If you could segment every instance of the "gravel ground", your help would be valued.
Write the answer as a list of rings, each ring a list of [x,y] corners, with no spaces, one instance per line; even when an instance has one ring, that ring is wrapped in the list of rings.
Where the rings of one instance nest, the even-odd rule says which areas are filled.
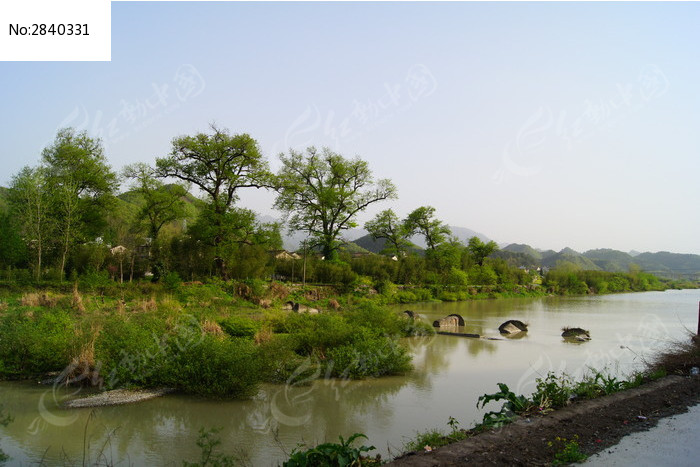
[[[172,389],[162,388],[161,389],[145,390],[135,390],[119,389],[110,391],[106,391],[101,393],[83,398],[71,400],[64,404],[64,407],[69,408],[103,407],[106,406],[119,405],[138,402],[161,396],[173,391]]]

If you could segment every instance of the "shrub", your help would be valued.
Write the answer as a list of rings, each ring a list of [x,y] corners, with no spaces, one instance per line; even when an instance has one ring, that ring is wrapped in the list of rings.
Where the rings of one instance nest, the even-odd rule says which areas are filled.
[[[386,337],[374,335],[367,331],[363,331],[353,343],[340,346],[329,351],[326,365],[327,369],[332,376],[359,379],[370,376],[375,377],[405,373],[411,369],[411,358],[406,349],[400,346],[397,341]]]
[[[173,353],[168,359],[166,367],[166,381],[174,387],[188,393],[206,396],[239,398],[253,396],[257,391],[258,386],[262,379],[263,373],[255,344],[251,340],[243,339],[218,339],[210,335],[204,335],[202,339]]]
[[[70,362],[75,338],[72,320],[66,312],[61,310],[41,310],[33,313],[31,317],[17,313],[5,316],[0,323],[0,368],[6,377],[22,377],[35,376],[48,372],[61,370]]]
[[[369,462],[361,456],[365,453],[374,450],[375,446],[362,446],[358,448],[352,447],[353,442],[358,438],[367,438],[364,434],[355,433],[346,442],[341,435],[340,439],[340,443],[325,443],[303,451],[296,449],[293,450],[288,460],[282,464],[286,467],[344,466],[366,465],[370,463],[378,465],[380,464],[379,456],[375,459]]]
[[[353,334],[357,331],[342,316],[335,314],[328,314],[310,315],[293,313],[288,315],[285,325],[285,330],[291,334],[295,351],[302,355],[310,355],[315,351],[321,358],[325,358],[325,353],[327,349],[339,346],[351,341]]]
[[[182,283],[182,280],[177,272],[172,271],[167,273],[163,279],[163,285],[165,289],[170,291],[174,291],[178,290]]]
[[[161,322],[148,315],[138,315],[127,318],[117,315],[108,317],[101,332],[95,342],[95,359],[101,366],[101,372],[106,388],[134,385],[156,385],[161,381],[164,363],[169,350],[164,326]]]
[[[259,321],[255,321],[249,318],[238,316],[233,316],[219,321],[222,330],[232,337],[247,337],[252,338],[260,330],[261,326]]]

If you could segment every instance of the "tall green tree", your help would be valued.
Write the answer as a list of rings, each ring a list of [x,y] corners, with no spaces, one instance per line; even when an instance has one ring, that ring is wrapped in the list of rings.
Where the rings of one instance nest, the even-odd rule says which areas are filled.
[[[57,230],[60,255],[60,273],[63,278],[69,253],[77,242],[93,239],[103,234],[106,224],[106,212],[113,200],[113,194],[117,187],[117,177],[107,163],[101,140],[90,136],[85,132],[77,132],[70,127],[58,131],[53,143],[43,150],[42,159],[47,175],[46,180],[51,187],[52,197],[52,212]]]
[[[211,134],[199,133],[193,136],[183,136],[175,138],[172,142],[172,149],[169,156],[156,159],[156,174],[162,178],[173,177],[192,184],[202,190],[207,196],[209,219],[212,225],[209,241],[215,246],[215,267],[220,276],[225,272],[225,261],[219,250],[225,239],[229,214],[239,196],[239,189],[244,188],[261,188],[270,186],[270,174],[267,163],[261,153],[257,141],[247,134],[231,134],[227,131],[211,125]]]
[[[133,181],[132,190],[140,194],[143,199],[143,204],[137,215],[138,220],[145,223],[148,236],[156,243],[160,232],[166,224],[182,219],[186,216],[185,203],[184,199],[187,194],[187,188],[180,184],[166,184],[160,179],[156,178],[156,171],[145,163],[136,163],[124,168],[123,175]]]
[[[470,238],[468,243],[467,248],[474,260],[479,266],[483,266],[485,258],[492,254],[494,252],[498,250],[498,246],[494,241],[490,241],[485,243],[475,236]]]
[[[373,239],[385,239],[387,243],[387,250],[399,257],[401,257],[409,245],[408,237],[410,233],[406,228],[406,225],[398,217],[391,208],[383,211],[378,214],[371,220],[364,224],[364,228],[369,232]]]
[[[356,226],[355,217],[370,205],[379,201],[396,198],[396,188],[389,179],[374,180],[367,162],[357,158],[349,160],[325,147],[320,151],[311,146],[305,154],[291,150],[289,155],[280,154],[282,166],[277,175],[277,186],[278,194],[274,206],[285,214],[290,229],[308,232],[316,246],[321,246],[324,256],[328,259],[336,259],[342,231]]]
[[[418,234],[423,236],[427,244],[428,250],[433,250],[440,244],[448,240],[451,233],[449,227],[444,224],[440,220],[435,218],[435,208],[430,206],[422,206],[411,212],[404,221],[404,227],[411,235]]]
[[[11,211],[19,227],[21,235],[31,254],[36,279],[40,280],[43,266],[43,258],[55,231],[54,221],[50,215],[52,198],[51,187],[47,181],[46,170],[40,167],[38,168],[24,167],[19,173],[12,178],[8,195]]]

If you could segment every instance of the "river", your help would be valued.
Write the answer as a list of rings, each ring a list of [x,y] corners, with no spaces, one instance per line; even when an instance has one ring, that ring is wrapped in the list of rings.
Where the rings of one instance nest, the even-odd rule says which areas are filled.
[[[279,465],[299,443],[315,444],[358,432],[366,434],[384,457],[400,453],[404,443],[418,432],[431,428],[448,429],[446,423],[451,415],[465,428],[480,420],[484,411],[475,408],[478,396],[497,391],[497,382],[506,382],[515,393],[532,394],[535,379],[551,371],[580,376],[590,367],[624,375],[643,366],[644,360],[674,341],[680,340],[696,329],[700,290],[667,291],[597,296],[489,300],[449,303],[422,303],[396,307],[397,312],[409,308],[429,322],[455,312],[465,317],[466,324],[462,331],[498,339],[494,340],[446,336],[405,339],[414,357],[415,370],[406,376],[354,381],[322,379],[313,382],[293,381],[286,385],[264,385],[254,399],[243,401],[215,401],[177,395],[172,395],[128,406],[67,410],[58,407],[59,403],[75,396],[72,391],[26,383],[0,382],[0,401],[15,419],[8,427],[0,427],[0,447],[11,456],[10,465],[38,463],[43,458],[48,464],[94,462],[116,465],[181,465],[183,460],[197,461],[201,452],[196,444],[199,428],[221,427],[221,450],[237,455],[243,465]],[[529,324],[529,332],[520,339],[503,339],[496,328],[507,319],[519,319]],[[581,327],[590,331],[592,341],[580,344],[565,342],[560,335],[562,326]]]

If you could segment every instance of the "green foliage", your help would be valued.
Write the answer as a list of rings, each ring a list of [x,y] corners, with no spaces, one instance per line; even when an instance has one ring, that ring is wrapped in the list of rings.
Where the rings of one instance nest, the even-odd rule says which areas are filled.
[[[359,379],[367,377],[378,377],[386,375],[402,374],[412,369],[411,358],[406,349],[400,346],[396,340],[382,336],[377,336],[367,330],[363,330],[360,334],[354,336],[354,342],[333,348],[328,351],[326,364],[327,372],[336,377]]]
[[[176,291],[181,287],[182,281],[178,273],[173,271],[167,273],[163,279],[163,284],[166,289],[172,292]]]
[[[403,448],[404,452],[423,451],[427,445],[432,449],[449,444],[451,441],[446,437],[444,433],[437,429],[432,429],[423,432],[417,433],[415,438],[405,443]]]
[[[519,413],[523,413],[531,407],[531,402],[525,397],[521,395],[517,395],[511,391],[506,384],[498,382],[499,392],[491,394],[485,394],[479,397],[477,403],[477,408],[481,405],[482,409],[488,402],[505,400],[499,412],[492,411],[484,414],[483,418],[482,425],[486,427],[499,427],[512,422]]]
[[[578,437],[576,434],[572,440],[568,440],[565,438],[556,437],[554,442],[548,442],[548,446],[557,450],[554,457],[553,465],[568,465],[572,463],[580,463],[586,460],[588,457],[585,453],[581,452],[578,442]]]
[[[255,394],[263,377],[263,373],[257,347],[250,339],[224,339],[205,334],[198,341],[188,342],[167,359],[165,380],[174,387],[187,393],[213,397],[242,398],[249,397]]]
[[[283,467],[315,467],[319,466],[328,467],[338,467],[368,465],[376,465],[380,464],[378,457],[375,459],[367,459],[363,457],[365,453],[369,452],[377,448],[373,446],[367,446],[363,445],[358,448],[351,446],[358,438],[368,439],[364,434],[355,433],[345,441],[341,435],[339,438],[340,443],[324,443],[312,448],[306,450],[294,449],[291,454],[289,459],[283,463]]]
[[[374,240],[381,239],[386,240],[385,253],[392,254],[401,257],[408,247],[410,243],[408,240],[410,233],[405,222],[401,222],[393,211],[390,209],[381,212],[371,220],[367,222],[364,226]]]
[[[348,290],[353,283],[358,280],[358,275],[354,272],[349,264],[341,261],[321,261],[316,264],[313,276],[317,282],[331,284],[339,284],[345,286],[345,290]]]
[[[231,337],[244,337],[251,338],[261,329],[261,323],[246,317],[234,315],[219,321],[219,324],[224,331]]]
[[[436,429],[430,430],[417,434],[416,438],[404,444],[404,452],[422,451],[427,447],[433,449],[465,439],[469,435],[466,431],[459,429],[459,422],[454,418],[450,416],[448,420],[447,424],[451,429],[450,433],[446,434]]]
[[[291,334],[295,351],[301,355],[308,356],[315,352],[324,358],[328,348],[337,347],[351,341],[353,335],[356,330],[344,317],[334,314],[323,314],[313,315],[292,313],[288,316],[284,326],[285,330]]]
[[[289,156],[280,155],[282,167],[277,174],[276,181],[278,194],[274,206],[287,215],[290,229],[308,232],[309,236],[313,238],[316,245],[320,246],[326,259],[336,259],[340,236],[342,231],[356,226],[354,220],[359,213],[375,202],[396,197],[396,187],[387,179],[380,180],[375,183],[367,162],[358,158],[349,160],[327,148],[323,148],[320,152],[312,147],[307,150],[307,155],[291,150]]]
[[[101,372],[106,388],[112,388],[134,385],[143,386],[154,386],[161,382],[166,374],[165,365],[170,352],[174,350],[168,343],[168,337],[163,321],[150,314],[148,315],[136,315],[128,318],[118,315],[108,316],[100,333],[95,341],[95,360],[101,363]]]
[[[479,266],[483,266],[485,258],[491,255],[495,251],[499,249],[496,243],[492,241],[485,243],[477,237],[471,237],[468,242],[467,248],[473,259]]]
[[[0,364],[1,377],[16,377],[37,376],[52,371],[61,371],[71,359],[75,337],[73,320],[65,311],[54,309],[32,309],[29,313],[18,310],[5,314],[0,319]]]
[[[411,212],[404,221],[404,229],[409,233],[408,236],[415,234],[419,234],[424,237],[429,250],[433,250],[440,244],[446,241],[451,233],[450,229],[439,220],[434,218],[435,212],[435,208],[430,206],[422,206]]]
[[[233,467],[239,464],[236,457],[218,452],[216,452],[216,448],[222,444],[218,434],[221,430],[221,427],[208,430],[200,428],[198,438],[196,444],[201,449],[200,461],[192,463],[183,460],[183,467]]]

